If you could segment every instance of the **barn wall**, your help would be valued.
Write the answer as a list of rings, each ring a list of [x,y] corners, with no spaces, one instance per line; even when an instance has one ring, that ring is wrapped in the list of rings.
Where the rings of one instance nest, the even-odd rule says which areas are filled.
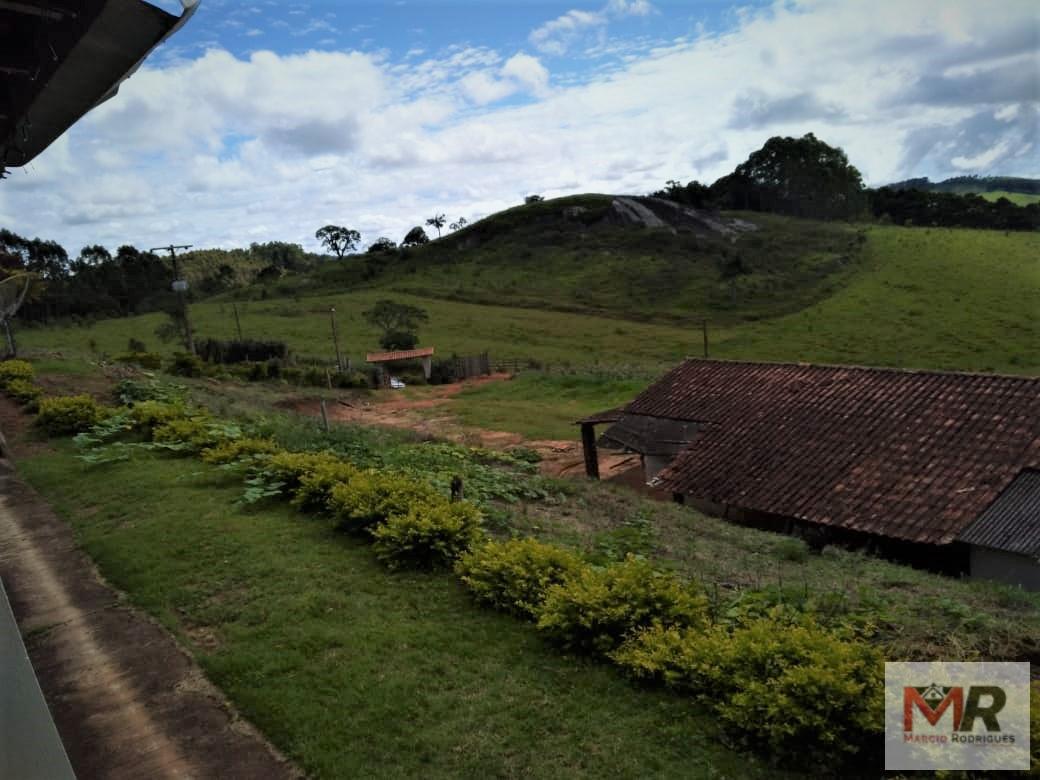
[[[1022,587],[1031,591],[1040,591],[1040,563],[1028,556],[980,547],[972,545],[970,553],[970,573],[973,578],[984,578]]]

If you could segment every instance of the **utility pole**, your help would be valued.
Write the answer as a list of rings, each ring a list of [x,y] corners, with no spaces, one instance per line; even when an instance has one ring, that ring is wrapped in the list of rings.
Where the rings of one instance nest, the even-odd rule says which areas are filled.
[[[243,341],[243,337],[239,314],[236,303],[233,303],[233,309],[239,341]]]
[[[703,349],[704,357],[706,360],[709,356],[708,329],[708,321],[706,320],[702,320],[703,342]]]
[[[337,371],[342,374],[343,367],[338,335],[335,313],[335,307],[330,307],[330,314],[333,338],[335,347]]]
[[[169,251],[172,260],[174,275],[173,289],[178,295],[180,302],[180,307],[185,329],[186,345],[189,352],[194,355],[196,352],[187,299],[188,282],[181,278],[179,265],[176,250],[189,250],[193,245],[172,245],[152,248],[151,252],[164,251]]]

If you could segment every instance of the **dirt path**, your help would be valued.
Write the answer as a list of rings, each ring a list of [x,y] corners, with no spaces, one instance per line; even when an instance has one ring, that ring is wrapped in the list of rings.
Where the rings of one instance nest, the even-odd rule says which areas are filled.
[[[100,578],[87,557],[75,545],[71,530],[15,472],[9,461],[0,458],[0,571],[39,681],[76,774],[85,780],[128,778],[290,778],[300,775],[268,746],[254,728],[234,714],[218,690],[207,681],[199,668],[164,629],[133,608]]]
[[[485,384],[510,379],[510,374],[495,374],[454,384],[431,386],[422,398],[391,397],[377,402],[361,401],[335,401],[327,404],[327,413],[331,421],[409,429],[418,433],[469,445],[501,450],[521,446],[535,450],[541,457],[539,468],[543,474],[554,476],[582,475],[585,468],[583,451],[580,442],[565,440],[528,440],[519,434],[460,425],[448,408],[452,398],[466,389]],[[601,479],[609,479],[632,470],[639,462],[639,456],[617,454],[601,450],[598,454]],[[303,414],[320,416],[320,401],[313,399],[289,401],[283,405]],[[439,415],[429,410],[441,410],[445,413]]]

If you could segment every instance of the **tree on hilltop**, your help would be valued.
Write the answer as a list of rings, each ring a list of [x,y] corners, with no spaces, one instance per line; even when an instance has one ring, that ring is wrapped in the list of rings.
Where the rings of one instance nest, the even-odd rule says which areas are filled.
[[[315,236],[327,249],[336,255],[338,259],[342,259],[344,255],[352,251],[360,241],[360,232],[345,227],[333,225],[327,225],[316,231]]]
[[[439,214],[426,220],[426,224],[435,227],[438,233],[438,239],[441,235],[441,230],[444,226],[446,222],[445,214]]]
[[[754,152],[731,174],[715,182],[711,188],[713,197],[731,208],[775,212],[797,216],[824,219],[847,218],[861,214],[867,205],[861,173],[851,164],[843,150],[830,146],[808,133],[800,138],[778,136],[770,138],[762,148]]]
[[[429,239],[424,229],[420,226],[415,226],[407,233],[402,242],[402,246],[412,246],[424,244],[429,242]]]

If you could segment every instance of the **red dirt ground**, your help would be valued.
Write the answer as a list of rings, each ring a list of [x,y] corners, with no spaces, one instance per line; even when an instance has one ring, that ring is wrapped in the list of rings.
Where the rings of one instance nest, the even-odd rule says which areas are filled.
[[[585,464],[580,442],[564,440],[528,440],[519,434],[460,425],[447,408],[444,415],[432,415],[427,411],[449,405],[452,398],[466,389],[508,379],[511,375],[501,373],[453,384],[432,386],[422,399],[415,399],[397,396],[375,402],[366,401],[327,401],[327,412],[330,422],[343,422],[371,426],[382,426],[408,429],[418,433],[469,445],[500,450],[521,446],[535,450],[542,458],[539,467],[543,474],[554,476],[584,475]],[[599,455],[600,478],[609,479],[632,470],[639,462],[638,456],[616,454],[600,450]],[[312,398],[284,402],[279,405],[310,416],[320,416],[320,401]]]

